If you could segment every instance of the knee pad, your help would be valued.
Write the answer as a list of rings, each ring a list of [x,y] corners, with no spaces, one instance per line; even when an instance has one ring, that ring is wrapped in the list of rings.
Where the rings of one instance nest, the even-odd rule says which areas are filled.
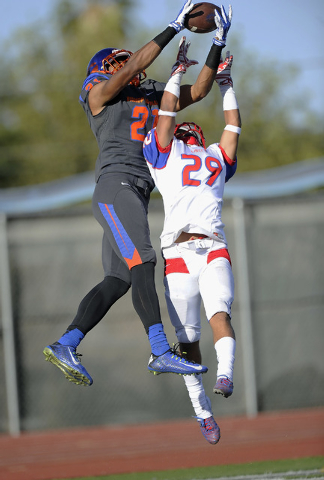
[[[184,343],[192,343],[200,340],[200,336],[201,336],[200,332],[200,328],[185,326],[182,326],[176,329],[176,335],[179,342]]]

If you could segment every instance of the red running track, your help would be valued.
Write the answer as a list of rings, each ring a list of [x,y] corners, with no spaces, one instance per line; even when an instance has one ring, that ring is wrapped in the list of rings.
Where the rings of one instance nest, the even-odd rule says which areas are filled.
[[[24,433],[18,438],[0,434],[0,480],[47,480],[88,476],[110,475],[124,473],[197,467],[305,457],[324,455],[324,408],[258,414],[257,418],[249,419],[245,417],[220,418],[221,438],[217,445],[209,445],[203,437],[194,419],[141,425],[86,428],[33,433]]]

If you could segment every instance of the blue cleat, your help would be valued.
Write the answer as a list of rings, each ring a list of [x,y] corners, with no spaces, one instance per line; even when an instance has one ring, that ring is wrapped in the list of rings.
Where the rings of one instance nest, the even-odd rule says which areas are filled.
[[[201,432],[207,441],[211,444],[217,444],[220,438],[220,431],[219,427],[213,417],[212,415],[211,417],[210,417],[206,419],[199,419]]]
[[[217,378],[217,380],[213,390],[214,393],[223,395],[226,398],[232,395],[233,391],[233,382],[226,377],[227,376],[224,376]]]
[[[91,377],[86,370],[82,365],[80,359],[80,354],[76,353],[76,349],[74,347],[62,345],[57,342],[53,344],[48,346],[43,350],[46,360],[57,366],[64,374],[69,381],[74,383],[78,385],[90,386],[93,382]]]
[[[158,356],[151,354],[148,364],[148,369],[154,373],[155,375],[163,373],[175,373],[181,375],[191,375],[195,374],[204,373],[208,371],[207,367],[187,360],[184,358],[176,354],[176,353],[172,348],[163,354]]]

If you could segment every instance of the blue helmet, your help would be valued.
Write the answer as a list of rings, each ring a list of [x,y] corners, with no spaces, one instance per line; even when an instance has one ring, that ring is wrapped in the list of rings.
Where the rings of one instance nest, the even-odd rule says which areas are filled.
[[[118,70],[122,68],[129,59],[133,53],[127,50],[122,49],[110,48],[106,48],[97,52],[91,59],[88,65],[87,70],[87,76],[93,73],[104,73],[115,74]],[[141,74],[137,75],[131,80],[130,84],[137,86],[139,85],[140,81],[146,77],[145,70]]]

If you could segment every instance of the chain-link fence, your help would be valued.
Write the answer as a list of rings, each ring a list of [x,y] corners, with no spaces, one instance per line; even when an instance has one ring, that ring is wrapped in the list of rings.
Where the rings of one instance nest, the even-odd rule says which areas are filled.
[[[83,354],[82,361],[94,380],[94,385],[86,388],[69,383],[58,369],[44,361],[42,349],[59,338],[71,322],[81,299],[94,285],[102,280],[101,253],[101,229],[92,216],[88,207],[61,210],[54,213],[7,218],[6,226],[9,253],[10,280],[14,326],[15,354],[18,391],[19,427],[23,430],[39,430],[64,427],[147,422],[166,419],[191,417],[194,413],[182,378],[174,375],[152,376],[146,367],[150,352],[149,343],[142,325],[133,308],[130,292],[115,304],[102,321],[87,336],[77,350]],[[225,201],[223,215],[236,284],[236,294],[232,314],[237,341],[233,396],[228,399],[211,394],[216,374],[216,357],[210,328],[202,310],[202,333],[201,346],[204,364],[209,365],[209,372],[204,377],[205,388],[211,398],[215,417],[243,414],[248,411],[248,395],[255,383],[257,411],[266,411],[319,406],[324,404],[324,294],[324,260],[323,249],[324,227],[324,193],[314,193],[300,196],[244,203],[244,212],[253,345],[247,345],[242,327],[242,309],[239,282],[245,281],[238,271],[240,235],[235,228],[235,209],[230,201]],[[152,240],[158,255],[156,281],[166,333],[171,344],[177,340],[168,318],[163,291],[163,263],[159,253],[159,236],[163,221],[162,200],[152,199],[149,218]],[[0,337],[0,375],[3,380],[0,392],[0,432],[10,432],[9,415],[11,398],[8,394],[8,350]],[[250,377],[245,360],[247,351],[252,351],[254,362]]]

